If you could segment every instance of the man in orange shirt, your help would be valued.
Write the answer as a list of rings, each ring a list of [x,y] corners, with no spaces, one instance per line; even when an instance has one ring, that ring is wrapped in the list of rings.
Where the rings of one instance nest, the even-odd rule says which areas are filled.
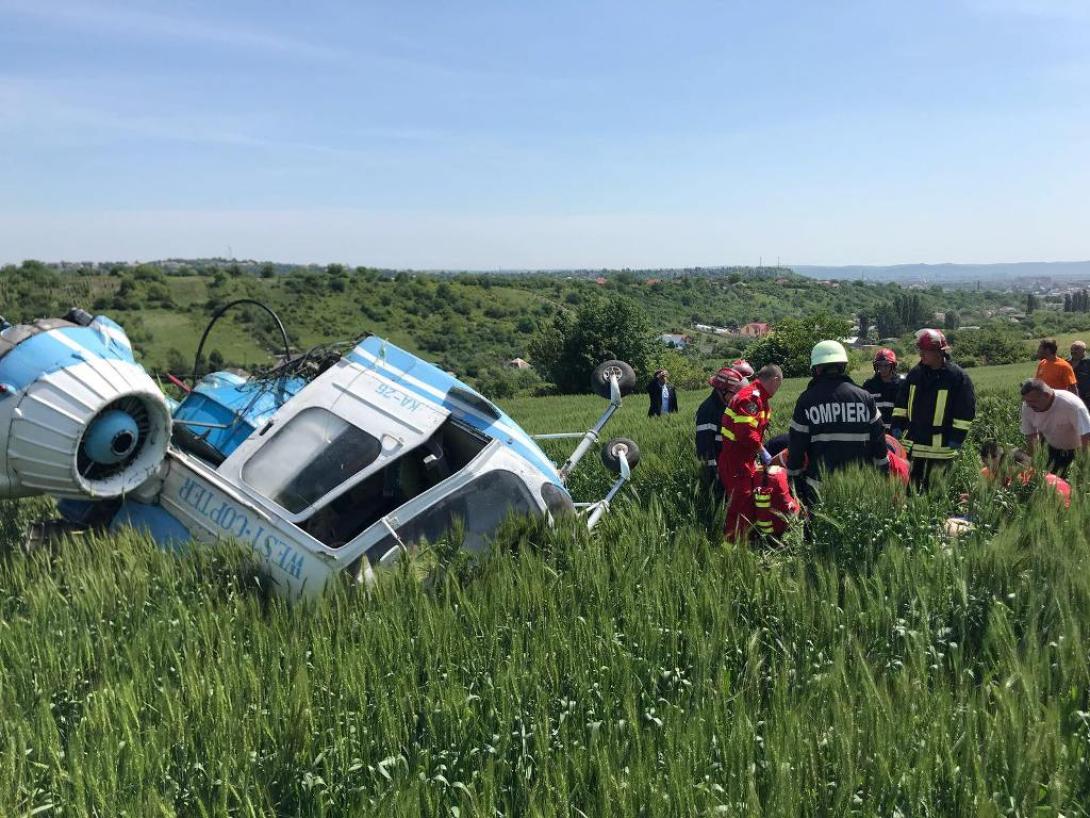
[[[1045,339],[1040,342],[1037,353],[1039,361],[1035,377],[1043,381],[1055,390],[1069,391],[1077,395],[1077,379],[1071,364],[1057,356],[1058,346],[1056,339]]]

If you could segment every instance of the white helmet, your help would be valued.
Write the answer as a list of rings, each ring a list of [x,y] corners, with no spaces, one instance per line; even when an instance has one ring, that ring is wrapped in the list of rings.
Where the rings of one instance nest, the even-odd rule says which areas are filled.
[[[846,351],[842,344],[834,340],[825,340],[816,344],[813,348],[811,353],[810,364],[812,368],[820,365],[841,363],[846,364],[848,361],[848,356]]]

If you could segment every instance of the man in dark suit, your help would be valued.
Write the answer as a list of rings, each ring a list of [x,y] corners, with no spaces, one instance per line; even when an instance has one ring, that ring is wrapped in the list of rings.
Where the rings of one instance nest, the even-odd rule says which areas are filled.
[[[674,413],[678,412],[678,406],[675,387],[668,383],[669,372],[664,369],[660,369],[655,372],[653,379],[647,385],[647,391],[650,401],[648,416],[655,416],[668,413]]]
[[[1075,373],[1077,381],[1077,390],[1080,398],[1090,407],[1090,358],[1086,358],[1086,343],[1077,339],[1070,347],[1071,356],[1067,359]]]

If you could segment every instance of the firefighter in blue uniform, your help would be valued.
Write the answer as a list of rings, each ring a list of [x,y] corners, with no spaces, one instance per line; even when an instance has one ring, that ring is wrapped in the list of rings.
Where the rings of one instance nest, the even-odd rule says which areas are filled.
[[[696,454],[701,463],[701,474],[705,485],[713,490],[718,496],[722,496],[722,487],[718,474],[718,458],[722,443],[721,428],[724,411],[734,394],[747,384],[746,378],[731,366],[725,366],[708,379],[708,383],[712,390],[708,397],[698,407],[696,415]]]
[[[822,476],[854,464],[888,471],[889,465],[882,421],[873,397],[853,382],[847,373],[848,356],[843,346],[837,341],[827,340],[816,344],[811,353],[811,370],[813,378],[797,401],[789,428],[787,471],[794,481],[796,494],[807,506],[816,502]]]
[[[912,368],[899,389],[894,408],[891,433],[902,440],[910,461],[913,484],[924,489],[929,483],[932,471],[950,465],[963,443],[975,416],[975,394],[972,382],[966,373],[950,359],[950,346],[942,332],[936,329],[923,329],[917,333],[916,346],[920,354],[920,362]]]
[[[897,373],[897,360],[895,352],[891,349],[881,348],[875,354],[873,361],[874,376],[863,382],[862,388],[873,397],[881,414],[884,427],[887,432],[891,429],[892,415],[900,385],[904,379],[904,375]]]

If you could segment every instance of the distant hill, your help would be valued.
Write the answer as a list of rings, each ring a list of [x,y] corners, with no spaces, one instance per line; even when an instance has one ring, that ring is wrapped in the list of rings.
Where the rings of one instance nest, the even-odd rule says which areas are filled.
[[[881,266],[854,265],[842,266],[793,265],[792,269],[799,274],[820,279],[862,279],[876,281],[889,281],[906,284],[919,283],[982,282],[993,285],[998,282],[1010,282],[1022,279],[1090,279],[1090,261],[1070,261],[1066,262],[1029,262],[986,264],[908,264]]]

